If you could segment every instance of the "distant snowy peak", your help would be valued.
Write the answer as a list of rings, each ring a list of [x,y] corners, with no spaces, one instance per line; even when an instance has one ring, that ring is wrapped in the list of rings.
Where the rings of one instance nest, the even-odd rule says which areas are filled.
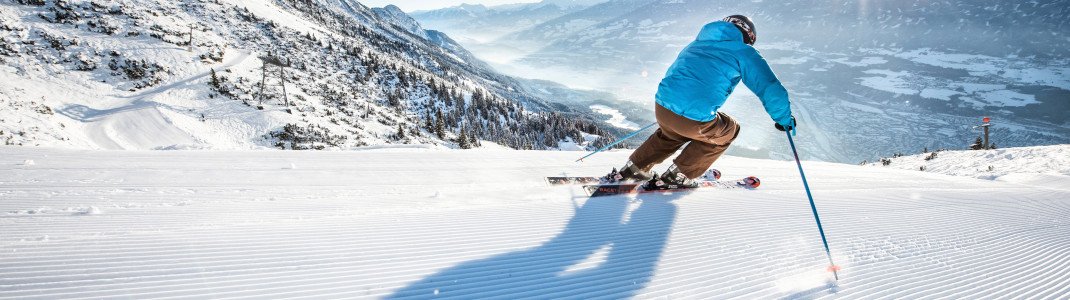
[[[456,6],[433,10],[424,10],[411,12],[413,16],[419,16],[424,19],[445,19],[468,18],[473,18],[481,16],[490,10],[486,6],[482,5],[463,4]]]
[[[535,41],[541,44],[551,44],[558,41],[568,40],[571,36],[585,31],[590,28],[597,28],[602,31],[609,31],[605,28],[598,28],[600,26],[613,27],[607,23],[621,19],[627,14],[640,11],[640,8],[650,4],[654,0],[613,0],[609,1],[591,1],[599,2],[589,6],[578,6],[561,16],[540,23],[530,28],[503,37],[502,42]],[[562,0],[558,2],[569,2]]]
[[[447,50],[447,56],[454,59],[459,63],[466,64],[482,68],[488,68],[485,64],[477,59],[467,50],[453,39],[442,32],[433,30],[427,30],[416,20],[395,5],[388,5],[381,8],[371,8],[370,10],[380,21],[421,38],[442,49]],[[473,5],[463,5],[462,6],[470,7]],[[475,5],[481,8],[482,5]]]
[[[454,7],[461,11],[467,12],[473,14],[481,14],[487,12],[489,8],[481,4],[464,4]]]
[[[395,5],[389,5],[382,8],[372,8],[372,10],[379,18],[408,32],[429,40],[427,33],[418,22]]]
[[[485,12],[490,9],[488,7],[481,4],[469,4],[465,3],[460,5],[446,8],[441,11],[461,11],[466,12],[472,14],[480,14]]]
[[[492,41],[515,32],[521,31],[586,8],[593,4],[603,1],[578,1],[549,0],[535,3],[528,3],[510,4],[486,7],[481,5],[464,5],[429,11],[415,12],[411,15],[422,23],[425,27],[443,31],[463,40]]]
[[[575,11],[603,3],[609,0],[544,0],[544,1],[532,3],[519,3],[496,5],[488,7],[481,4],[465,4],[434,10],[416,11],[411,14],[422,19],[449,19],[482,17],[502,13],[527,13],[539,11]],[[517,15],[517,17],[528,17],[524,15]]]
[[[562,8],[571,9],[575,8],[588,7],[600,4],[609,1],[607,0],[545,0],[539,3],[546,4],[550,4],[555,5]]]

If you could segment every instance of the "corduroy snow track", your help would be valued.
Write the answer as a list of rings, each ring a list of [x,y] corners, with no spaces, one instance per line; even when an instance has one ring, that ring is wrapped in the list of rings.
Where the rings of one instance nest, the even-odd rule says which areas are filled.
[[[827,262],[794,162],[726,157],[714,165],[729,178],[761,177],[760,190],[714,189],[587,198],[579,186],[546,186],[545,176],[599,174],[626,159],[628,152],[608,152],[576,165],[574,152],[476,151],[393,149],[348,152],[200,151],[84,151],[0,147],[0,299],[55,298],[350,298],[443,299],[656,298],[976,299],[997,298],[1066,299],[1070,297],[1070,194],[1065,185],[1038,186],[866,166],[806,162],[807,174],[840,274],[838,282],[826,270]]]

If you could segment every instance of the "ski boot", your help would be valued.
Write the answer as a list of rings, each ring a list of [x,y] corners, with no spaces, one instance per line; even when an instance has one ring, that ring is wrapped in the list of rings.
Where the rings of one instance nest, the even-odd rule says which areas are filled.
[[[600,184],[611,184],[619,182],[623,179],[623,177],[617,169],[618,168],[613,168],[611,172],[604,176],[600,178]]]
[[[695,188],[699,186],[696,182],[679,171],[675,165],[673,165],[664,173],[660,177],[656,176],[648,181],[643,187],[644,189],[649,190],[680,189],[681,188]]]
[[[627,182],[643,182],[654,176],[648,172],[641,170],[630,161],[626,163],[627,164],[619,170],[615,168],[608,174],[601,179],[601,183],[606,184],[613,184]]]

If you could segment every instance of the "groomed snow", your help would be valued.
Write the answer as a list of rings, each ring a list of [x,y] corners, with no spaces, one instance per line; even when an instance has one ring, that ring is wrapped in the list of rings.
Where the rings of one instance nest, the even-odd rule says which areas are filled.
[[[718,190],[587,199],[577,187],[546,187],[543,175],[596,175],[624,162],[629,152],[604,153],[576,165],[577,152],[461,151],[426,149],[384,149],[346,152],[216,151],[87,151],[0,146],[0,298],[321,298],[543,298],[807,298],[968,299],[991,298],[1068,299],[1070,288],[1070,190],[885,168],[805,162],[835,259],[843,269],[838,283],[829,282],[824,252],[793,162],[726,157],[716,165],[727,179],[755,175],[763,179],[760,190]]]

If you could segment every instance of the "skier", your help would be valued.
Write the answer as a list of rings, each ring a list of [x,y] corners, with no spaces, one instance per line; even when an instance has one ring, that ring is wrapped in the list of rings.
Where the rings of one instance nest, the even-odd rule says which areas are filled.
[[[656,96],[655,115],[659,128],[637,149],[633,152],[625,166],[606,176],[609,182],[636,182],[649,181],[645,187],[649,189],[667,186],[695,186],[694,179],[702,175],[720,157],[739,134],[740,126],[729,115],[718,111],[740,81],[759,97],[766,111],[775,122],[775,127],[784,132],[797,126],[791,112],[788,94],[765,60],[753,46],[757,38],[756,29],[750,18],[740,15],[733,15],[704,26],[695,41],[683,49],[660,83]],[[659,177],[649,172],[651,168],[669,157],[687,143],[670,168]]]

